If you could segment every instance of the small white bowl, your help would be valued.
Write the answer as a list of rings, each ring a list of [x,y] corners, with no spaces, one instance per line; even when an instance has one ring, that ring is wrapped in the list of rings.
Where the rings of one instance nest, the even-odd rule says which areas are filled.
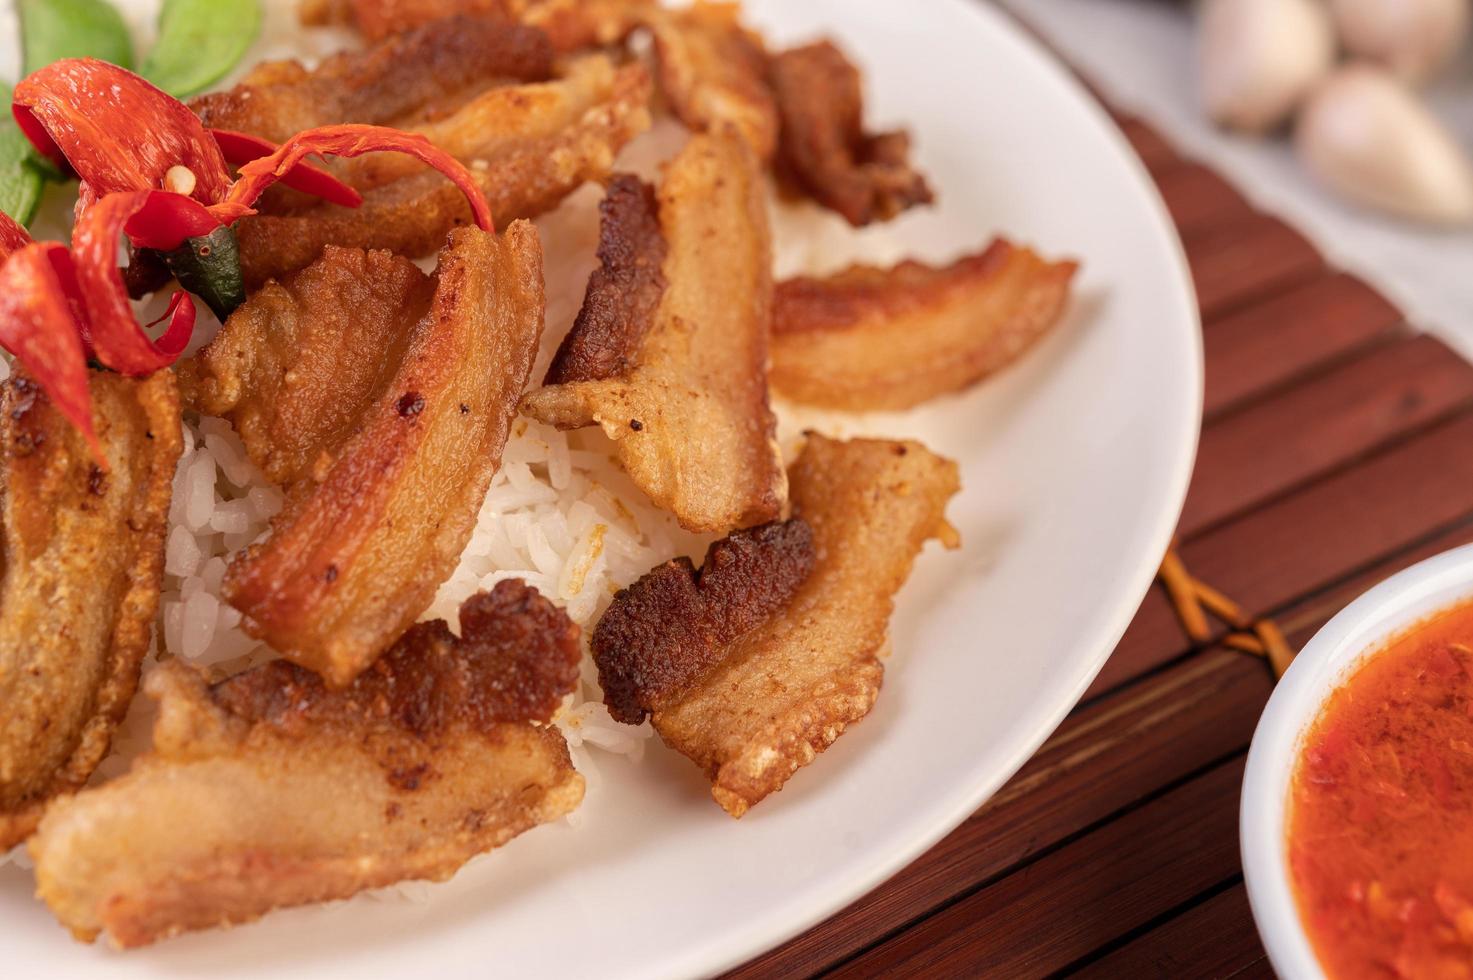
[[[1303,734],[1318,715],[1326,699],[1369,654],[1377,653],[1392,638],[1422,620],[1473,597],[1473,545],[1466,545],[1423,561],[1395,575],[1366,592],[1329,621],[1303,649],[1277,685],[1256,728],[1248,756],[1241,797],[1240,842],[1246,886],[1254,918],[1274,969],[1283,980],[1320,980],[1325,976],[1301,923],[1287,862],[1286,823],[1291,777],[1299,756]]]

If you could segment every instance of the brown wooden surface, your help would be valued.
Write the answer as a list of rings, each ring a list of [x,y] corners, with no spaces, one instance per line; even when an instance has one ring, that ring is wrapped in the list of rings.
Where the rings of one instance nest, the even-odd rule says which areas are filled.
[[[1273,682],[1263,662],[1218,646],[1189,644],[1160,588],[1154,588],[1083,703],[999,795],[913,865],[833,918],[734,972],[734,976],[1272,977],[1249,914],[1238,855],[1236,807],[1244,755]],[[1180,526],[1180,554],[1192,573],[1239,601],[1251,616],[1274,616],[1297,646],[1366,587],[1419,559],[1473,539],[1473,368],[1436,340],[1407,329],[1397,309],[1368,285],[1328,265],[1304,236],[1251,204],[1212,170],[1180,156],[1144,121],[1122,115],[1117,121],[1155,179],[1181,234],[1202,305],[1206,359],[1205,419],[1199,458]]]

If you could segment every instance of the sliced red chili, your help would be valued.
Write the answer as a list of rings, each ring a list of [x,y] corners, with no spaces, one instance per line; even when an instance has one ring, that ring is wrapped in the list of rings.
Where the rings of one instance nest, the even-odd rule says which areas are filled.
[[[30,244],[33,240],[25,228],[4,212],[0,210],[0,263],[4,262],[10,255]]]
[[[194,197],[211,205],[224,200],[230,186],[230,175],[220,148],[189,108],[130,71],[97,59],[64,59],[30,74],[14,88],[12,111],[14,118],[38,151],[91,185],[96,197],[116,192],[157,188],[171,166],[187,167],[196,178]]]
[[[61,243],[29,243],[11,255],[0,269],[0,344],[17,358],[30,376],[39,383],[59,412],[82,433],[100,467],[107,468],[107,462],[93,428],[86,359],[70,297],[76,294],[69,255]]]
[[[238,179],[223,202],[211,206],[211,211],[227,225],[252,212],[254,204],[266,188],[279,181],[305,158],[312,155],[354,157],[373,152],[400,152],[414,157],[445,174],[466,195],[478,226],[487,231],[494,231],[493,217],[489,205],[470,171],[457,160],[421,135],[378,126],[344,124],[320,127],[300,133],[285,142],[270,155],[248,163],[240,169]]]
[[[160,322],[169,321],[163,336],[153,341],[135,317],[117,260],[125,232],[134,247],[174,254],[185,244],[228,233],[228,225],[248,213],[266,188],[278,182],[350,208],[362,203],[357,191],[304,160],[313,155],[355,156],[384,151],[407,153],[446,175],[466,195],[476,222],[483,230],[494,231],[491,209],[470,171],[420,135],[375,126],[337,125],[302,132],[279,147],[249,135],[225,131],[208,134],[189,108],[128,71],[94,59],[68,59],[31,74],[16,88],[11,112],[38,150],[82,178],[71,252],[57,244],[35,245],[22,227],[0,214],[0,344],[10,350],[51,396],[59,411],[84,434],[102,466],[107,466],[92,427],[86,361],[89,356],[121,373],[140,377],[169,366],[181,355],[193,332],[196,305],[186,292],[177,292]],[[156,189],[173,166],[188,167],[196,180],[191,196]],[[225,158],[242,165],[233,185]]]
[[[143,376],[173,364],[182,353],[192,335],[195,318],[194,302],[185,294],[171,303],[170,325],[159,340],[151,340],[136,320],[117,261],[123,231],[136,214],[167,210],[174,206],[151,202],[157,196],[180,197],[164,191],[137,191],[106,195],[80,217],[73,233],[72,253],[81,300],[84,307],[83,336],[100,364],[131,376]]]
[[[300,163],[280,178],[284,185],[341,206],[355,208],[361,205],[362,198],[358,191],[326,171],[306,163]],[[277,145],[268,140],[249,134],[229,130],[211,129],[210,134],[214,137],[227,161],[238,166],[268,156],[277,150]]]
[[[160,191],[147,193],[144,201],[127,221],[124,229],[134,246],[168,252],[179,247],[186,239],[208,236],[220,227],[220,223],[204,204],[180,194]]]

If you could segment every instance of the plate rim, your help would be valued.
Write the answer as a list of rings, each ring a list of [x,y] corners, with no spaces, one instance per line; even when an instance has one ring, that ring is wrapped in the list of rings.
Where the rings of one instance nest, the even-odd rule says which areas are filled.
[[[1148,169],[1099,99],[1017,14],[976,0],[938,0],[979,20],[979,29],[995,32],[999,43],[1010,44],[1042,74],[1067,91],[1114,151],[1149,202],[1149,220],[1165,238],[1173,275],[1169,284],[1186,313],[1187,341],[1193,367],[1186,378],[1188,409],[1181,434],[1182,446],[1164,496],[1166,503],[1148,537],[1151,546],[1121,580],[1127,582],[1108,626],[1102,630],[1083,671],[1067,698],[1060,699],[1034,738],[1027,739],[1013,758],[987,779],[976,782],[909,842],[855,868],[804,912],[784,922],[756,922],[740,933],[729,933],[705,951],[694,950],[685,957],[689,964],[671,963],[670,976],[713,975],[725,973],[767,953],[856,902],[900,872],[964,822],[1013,777],[1074,709],[1113,653],[1149,590],[1178,525],[1195,465],[1203,415],[1205,368],[1200,308],[1190,266],[1176,226]]]

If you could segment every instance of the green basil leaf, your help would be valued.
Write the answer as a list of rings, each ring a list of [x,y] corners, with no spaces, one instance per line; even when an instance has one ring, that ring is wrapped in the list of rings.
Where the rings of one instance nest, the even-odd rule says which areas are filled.
[[[25,226],[33,217],[43,192],[45,179],[42,172],[34,163],[35,159],[30,143],[12,120],[6,118],[0,124],[0,210]],[[0,104],[9,105],[11,98],[11,87],[0,83]]]
[[[158,41],[143,61],[140,74],[162,89],[179,98],[198,93],[223,78],[240,60],[255,40],[260,30],[262,13],[258,0],[165,0],[160,16]]]
[[[20,18],[24,73],[28,74],[60,59],[74,57],[93,57],[131,69],[133,64],[132,42],[127,28],[117,10],[104,0],[19,0],[17,7]]]

